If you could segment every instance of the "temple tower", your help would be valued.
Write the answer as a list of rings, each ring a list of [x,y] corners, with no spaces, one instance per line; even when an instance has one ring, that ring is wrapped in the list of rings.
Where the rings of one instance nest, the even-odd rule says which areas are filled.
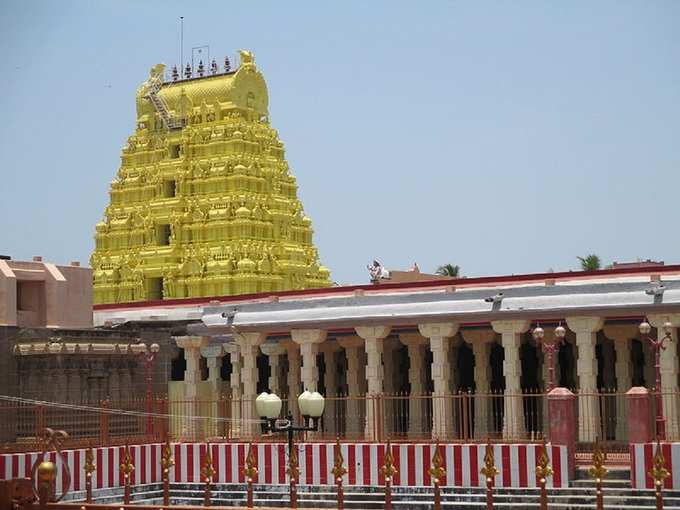
[[[94,304],[229,295],[331,286],[329,271],[320,265],[317,251],[312,242],[312,226],[297,196],[297,183],[285,160],[283,143],[269,123],[267,86],[250,53],[241,50],[239,67],[232,71],[227,60],[221,70],[213,60],[213,65],[184,70],[184,80],[174,68],[169,81],[164,79],[165,65],[153,66],[148,80],[141,85],[136,94],[137,119],[135,132],[122,150],[122,162],[116,178],[110,185],[110,202],[96,228],[95,247],[91,262],[94,273]]]

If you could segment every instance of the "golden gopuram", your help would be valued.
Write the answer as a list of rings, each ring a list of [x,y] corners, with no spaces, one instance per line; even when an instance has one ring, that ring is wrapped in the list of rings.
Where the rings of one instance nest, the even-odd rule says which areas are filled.
[[[329,270],[319,264],[318,253],[312,242],[312,226],[297,195],[297,183],[286,162],[283,144],[269,122],[267,85],[250,52],[240,51],[240,66],[232,71],[228,58],[221,67],[216,62],[182,70],[182,77],[175,67],[166,80],[164,64],[155,65],[136,93],[136,130],[122,150],[122,162],[116,178],[110,185],[110,202],[96,228],[95,247],[91,260],[94,276],[94,303],[101,304],[180,298],[219,296],[331,286]]]

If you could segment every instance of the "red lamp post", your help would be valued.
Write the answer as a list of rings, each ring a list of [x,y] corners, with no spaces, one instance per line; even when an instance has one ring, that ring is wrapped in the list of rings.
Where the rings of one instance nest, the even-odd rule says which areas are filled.
[[[151,344],[148,348],[143,342],[137,346],[140,358],[144,362],[146,381],[146,389],[145,410],[147,415],[146,422],[146,432],[149,437],[153,437],[153,419],[152,415],[153,411],[153,369],[157,355],[160,350],[160,346],[156,343]]]
[[[639,329],[642,339],[646,340],[654,350],[655,354],[655,365],[656,379],[655,383],[656,403],[656,435],[658,440],[665,440],[665,418],[663,410],[661,372],[661,365],[660,361],[661,351],[666,349],[665,340],[672,341],[672,334],[673,326],[671,322],[665,322],[662,327],[664,336],[660,338],[653,338],[649,335],[652,328],[646,320],[639,324]]]
[[[546,339],[544,330],[539,325],[533,330],[532,335],[536,342],[541,344],[543,352],[547,355],[548,369],[548,392],[555,388],[554,359],[554,354],[559,350],[559,346],[563,344],[566,333],[565,328],[560,325],[555,329],[555,339]]]

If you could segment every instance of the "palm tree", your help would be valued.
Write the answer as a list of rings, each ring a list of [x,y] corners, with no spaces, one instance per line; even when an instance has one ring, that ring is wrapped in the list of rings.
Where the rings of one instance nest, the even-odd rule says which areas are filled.
[[[436,271],[436,274],[443,276],[453,277],[456,278],[460,276],[460,266],[456,265],[448,264],[444,264],[446,265],[439,266]]]
[[[601,261],[599,257],[595,254],[590,254],[584,257],[577,257],[580,262],[582,271],[592,271],[601,269]]]

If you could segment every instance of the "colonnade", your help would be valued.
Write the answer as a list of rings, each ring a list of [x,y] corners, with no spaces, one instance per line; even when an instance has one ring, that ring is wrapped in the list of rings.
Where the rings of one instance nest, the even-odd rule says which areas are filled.
[[[253,432],[254,406],[237,404],[237,400],[252,402],[256,396],[258,380],[257,357],[262,353],[268,357],[270,375],[267,383],[270,391],[295,396],[304,388],[315,392],[320,386],[317,356],[323,355],[325,369],[322,383],[326,393],[332,395],[339,394],[341,383],[348,396],[346,414],[357,418],[356,422],[346,424],[346,433],[362,433],[368,440],[374,437],[376,420],[383,420],[385,416],[376,416],[376,407],[368,405],[362,408],[357,397],[381,395],[391,391],[395,377],[394,349],[396,340],[405,347],[409,359],[408,380],[411,395],[422,395],[429,385],[432,389],[432,407],[431,424],[424,423],[426,399],[408,399],[408,433],[416,436],[430,430],[433,437],[446,437],[455,426],[450,396],[453,392],[452,377],[455,373],[451,347],[454,339],[468,343],[474,355],[475,394],[488,394],[491,388],[491,350],[496,341],[503,349],[502,373],[504,382],[502,435],[506,438],[519,438],[526,435],[521,382],[522,372],[521,347],[533,323],[528,319],[492,321],[489,327],[460,328],[457,322],[424,323],[405,331],[387,326],[356,326],[352,333],[333,334],[321,329],[299,329],[290,331],[290,339],[268,342],[265,332],[236,333],[234,343],[210,345],[210,337],[176,337],[177,344],[184,349],[186,360],[186,398],[196,398],[190,387],[197,382],[199,356],[208,357],[209,380],[219,380],[219,358],[228,355],[231,367],[232,418],[242,418],[243,433]],[[604,317],[592,316],[564,317],[563,323],[569,330],[567,339],[575,347],[578,402],[578,440],[587,442],[596,441],[601,430],[596,347],[599,334],[612,341],[602,353],[606,368],[601,375],[606,385],[616,386],[619,392],[626,392],[632,385],[631,340],[638,337],[637,324],[607,323]],[[648,319],[658,332],[667,320],[673,324],[673,342],[661,355],[661,376],[664,391],[669,393],[664,400],[668,437],[679,437],[677,329],[680,324],[680,314],[650,315]],[[477,437],[487,431],[490,418],[488,405],[475,407],[474,432]],[[617,407],[617,434],[624,435],[623,405]],[[343,382],[337,375],[338,360],[344,353],[346,372]],[[430,367],[431,381],[426,380],[426,351],[428,346],[432,356]],[[537,371],[547,378],[547,364],[539,355]],[[653,365],[651,377],[646,367],[645,379],[649,387],[653,384]],[[330,401],[326,413],[334,413],[336,403]],[[653,356],[646,356],[646,365],[653,364]],[[551,327],[546,327],[546,338],[552,334]],[[296,413],[297,405],[291,405],[291,412]],[[288,373],[281,373],[285,365]]]

